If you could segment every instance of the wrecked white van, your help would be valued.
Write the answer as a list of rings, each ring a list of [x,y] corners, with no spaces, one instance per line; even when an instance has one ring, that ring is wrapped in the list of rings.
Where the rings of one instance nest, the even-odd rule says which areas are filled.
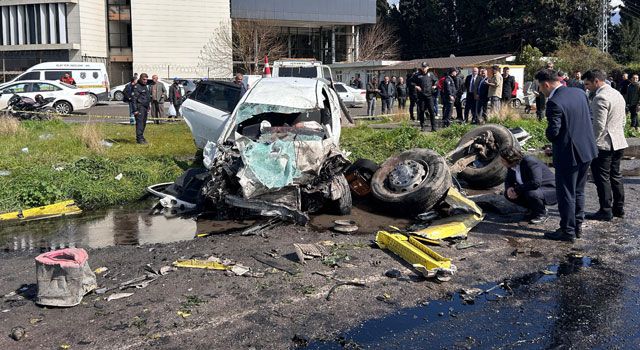
[[[347,122],[341,111],[338,97],[327,81],[320,79],[292,78],[266,78],[259,81],[243,96],[239,96],[240,90],[238,86],[228,82],[202,81],[180,110],[192,132],[197,146],[203,148],[204,162],[211,177],[203,189],[204,196],[213,202],[217,214],[230,217],[240,214],[245,218],[248,212],[263,216],[278,216],[304,225],[308,220],[307,213],[313,213],[328,205],[334,206],[339,213],[348,214],[351,208],[351,192],[342,171],[349,165],[346,156],[339,148],[341,125]],[[240,207],[241,213],[237,210],[221,210]]]

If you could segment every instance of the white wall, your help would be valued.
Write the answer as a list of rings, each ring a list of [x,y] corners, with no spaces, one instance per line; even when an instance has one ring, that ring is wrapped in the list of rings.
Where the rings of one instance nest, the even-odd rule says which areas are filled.
[[[170,78],[175,77],[207,77],[207,69],[200,65],[199,59],[201,50],[223,21],[230,23],[230,0],[136,0],[131,3],[132,19],[133,57],[133,71],[139,73],[157,74],[162,77]],[[232,71],[232,61],[219,62],[216,69],[210,70],[210,76],[214,78],[231,77]],[[226,30],[231,30],[229,26]]]
[[[107,36],[106,13],[106,1],[102,0],[83,0],[78,2],[79,12],[81,47],[80,55],[84,55],[98,57],[108,57],[107,52]],[[72,26],[73,21],[70,17],[69,39],[71,40],[73,31]]]

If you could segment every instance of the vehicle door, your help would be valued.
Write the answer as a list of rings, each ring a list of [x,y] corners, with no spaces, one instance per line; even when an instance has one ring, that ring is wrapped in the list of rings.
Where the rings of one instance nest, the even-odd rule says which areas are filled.
[[[34,98],[35,94],[30,94],[31,88],[32,83],[21,82],[11,84],[3,88],[0,92],[1,93],[0,100],[0,109],[6,108],[8,100],[12,97],[14,93],[20,96],[24,96]]]
[[[339,142],[341,133],[342,111],[340,107],[338,97],[335,91],[327,86],[323,88],[329,98],[330,107],[332,118],[331,124],[332,134],[332,139],[335,145],[339,145]]]
[[[220,137],[229,118],[240,98],[240,87],[232,83],[220,81],[203,81],[198,84],[195,90],[183,104],[180,109],[181,113],[190,129],[197,147],[202,149],[206,145],[207,141],[217,142]]]
[[[335,89],[338,94],[343,101],[344,102],[348,102],[352,103],[354,99],[353,93],[346,88],[345,85],[341,84],[334,84]]]
[[[56,99],[61,97],[62,91],[63,89],[59,87],[49,83],[41,82],[33,83],[31,94],[34,96],[31,98],[35,98],[35,95],[39,94],[46,98],[54,97]]]

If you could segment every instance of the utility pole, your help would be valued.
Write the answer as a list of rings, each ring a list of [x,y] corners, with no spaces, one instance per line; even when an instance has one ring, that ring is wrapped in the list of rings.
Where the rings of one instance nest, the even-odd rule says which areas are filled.
[[[598,46],[602,52],[608,52],[609,45],[608,38],[608,26],[610,18],[609,0],[600,0],[600,17],[598,25]]]

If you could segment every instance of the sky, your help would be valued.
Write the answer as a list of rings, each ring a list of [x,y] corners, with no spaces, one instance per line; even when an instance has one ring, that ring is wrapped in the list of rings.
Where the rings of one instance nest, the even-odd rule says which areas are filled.
[[[612,23],[616,24],[620,22],[620,18],[618,12],[618,10],[617,11],[616,9],[615,14],[611,19]],[[610,3],[612,7],[623,5],[623,0],[610,0]],[[400,0],[386,0],[388,1],[390,5],[398,5],[399,1]]]

